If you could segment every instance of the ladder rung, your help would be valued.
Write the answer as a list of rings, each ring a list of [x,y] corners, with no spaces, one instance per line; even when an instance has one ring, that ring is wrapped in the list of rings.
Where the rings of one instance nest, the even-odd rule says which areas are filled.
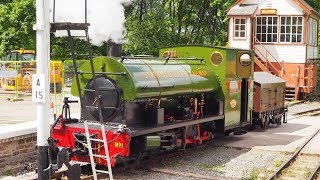
[[[96,171],[96,172],[108,174],[110,174],[110,172],[109,171],[97,170]]]
[[[73,35],[70,37],[82,38],[86,38],[88,36],[82,35],[84,36],[78,35]]]
[[[107,109],[119,109],[121,108],[113,107],[102,107],[100,108]],[[98,107],[94,106],[85,106],[83,107],[89,108],[93,108],[98,109]]]
[[[99,91],[115,91],[120,92],[120,89],[112,88],[99,88]],[[84,91],[95,92],[95,90],[93,89],[83,89]]]
[[[95,157],[107,159],[107,156],[100,155],[94,154],[92,155]]]
[[[113,88],[104,88],[102,87],[97,90],[102,91],[119,91],[119,89]]]
[[[89,138],[90,141],[103,142],[104,143],[106,141],[99,139]]]
[[[94,89],[84,89],[84,91],[96,92],[95,91]]]
[[[89,54],[73,54],[76,56],[89,56]]]
[[[124,76],[128,74],[125,72],[116,73],[112,72],[95,72],[95,74],[102,75],[117,75]],[[81,74],[92,74],[92,72],[89,72],[79,71],[76,73]]]
[[[90,125],[100,125],[98,126],[104,125],[98,122],[91,122],[87,121],[87,124]]]
[[[54,32],[58,30],[88,30],[88,27],[91,25],[88,23],[78,23],[62,22],[64,23],[60,22],[62,23],[51,23],[51,31]]]

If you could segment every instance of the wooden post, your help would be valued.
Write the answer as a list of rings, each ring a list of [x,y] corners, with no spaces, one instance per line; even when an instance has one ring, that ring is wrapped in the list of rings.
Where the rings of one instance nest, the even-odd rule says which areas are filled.
[[[284,72],[284,60],[282,60],[282,66],[281,73],[281,77],[283,80]]]
[[[309,69],[310,73],[310,79],[309,77],[310,85],[310,86],[315,87],[316,87],[316,83],[315,85],[316,82],[314,82],[314,73],[313,75],[314,67],[314,66],[311,62],[310,67],[310,71]],[[310,91],[309,93],[311,93]]]
[[[298,100],[299,88],[300,84],[299,86],[300,72],[300,66],[298,66],[297,69],[296,78],[295,93],[295,100]]]

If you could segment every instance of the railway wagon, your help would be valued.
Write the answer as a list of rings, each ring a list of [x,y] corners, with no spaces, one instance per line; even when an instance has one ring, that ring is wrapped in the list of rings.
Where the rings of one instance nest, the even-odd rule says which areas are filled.
[[[269,73],[263,72],[254,72],[254,93],[253,100],[254,104],[253,115],[253,119],[252,126],[260,126],[261,128],[265,128],[269,126],[269,124],[275,124],[280,125],[286,110],[285,103],[285,97],[286,81],[280,78]]]
[[[104,142],[94,141],[88,149],[87,136],[94,139],[101,139],[105,134],[111,165],[133,158],[138,158],[151,151],[162,150],[183,149],[189,146],[197,145],[213,138],[214,134],[219,133],[228,134],[232,132],[241,133],[243,127],[252,124],[253,98],[253,51],[247,50],[207,46],[179,46],[165,48],[159,50],[159,57],[151,57],[147,56],[114,58],[106,57],[98,57],[84,64],[80,68],[75,67],[76,75],[72,83],[71,91],[73,95],[79,96],[81,104],[81,119],[71,119],[68,109],[63,110],[64,115],[59,116],[52,128],[52,137],[49,142],[53,148],[51,157],[59,157],[59,154],[67,154],[67,159],[84,162],[90,162],[89,149],[93,149],[95,163],[106,166]],[[87,135],[85,131],[84,121],[91,121],[100,122],[100,126],[89,125]],[[52,161],[58,163],[65,158],[60,157]],[[68,107],[69,102],[66,98],[64,107]],[[92,72],[92,66],[95,71],[95,77]]]

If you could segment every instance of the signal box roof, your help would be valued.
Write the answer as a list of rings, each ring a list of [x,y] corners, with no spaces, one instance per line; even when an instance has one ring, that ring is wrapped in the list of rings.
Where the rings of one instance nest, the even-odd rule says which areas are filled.
[[[254,72],[254,82],[263,85],[261,84],[266,84],[281,83],[285,83],[286,81],[276,76],[266,72]]]
[[[228,11],[227,14],[228,16],[232,16],[237,15],[237,16],[242,15],[253,15],[257,9],[258,6],[256,5],[237,5],[235,6]]]

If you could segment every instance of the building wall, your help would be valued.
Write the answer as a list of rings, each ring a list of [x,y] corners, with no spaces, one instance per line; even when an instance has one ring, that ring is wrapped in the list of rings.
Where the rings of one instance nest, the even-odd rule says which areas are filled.
[[[319,58],[318,51],[319,53],[319,48],[316,46],[305,46],[310,42],[309,38],[304,38],[308,42],[304,43],[284,44],[286,43],[262,43],[263,45],[274,57],[269,58],[269,61],[275,61],[275,59],[280,62],[284,61],[290,63],[305,63],[307,59],[314,59]],[[253,21],[255,21],[255,17],[260,15],[260,9],[271,8],[277,9],[277,16],[287,16],[285,15],[301,16],[303,15],[303,11],[294,1],[290,0],[245,0],[242,4],[258,4],[258,9],[254,16]],[[239,48],[250,49],[251,43],[251,39],[248,35],[246,40],[238,40],[233,38],[233,21],[234,17],[230,17],[229,26],[229,43],[230,47]],[[260,58],[264,59],[265,53],[265,49],[258,44],[254,45],[260,50],[255,52],[259,55],[260,53]],[[303,25],[308,27],[303,29],[306,32],[302,33],[308,37],[309,27],[309,22],[305,21]],[[251,21],[249,17],[247,19],[247,33],[251,34]],[[255,29],[252,33],[255,35]],[[261,53],[264,54],[262,57]],[[278,29],[279,34],[280,29]],[[278,40],[280,37],[278,35]]]
[[[32,170],[35,168],[36,162],[36,133],[30,133],[32,134],[23,135],[15,137],[13,137],[5,139],[0,139],[0,176],[3,175],[11,175],[23,170]]]
[[[248,0],[244,1],[244,4],[258,4],[258,14],[260,13],[260,9],[270,8],[274,8],[277,9],[278,15],[303,15],[303,11],[302,10],[294,1],[290,0]]]
[[[230,48],[231,47],[244,49],[248,49],[252,48],[250,46],[251,42],[250,44],[252,34],[251,31],[251,24],[250,17],[246,17],[246,38],[244,39],[238,39],[234,38],[234,19],[232,16],[229,20],[229,33],[228,37],[229,41],[228,40]]]
[[[280,45],[276,44],[270,45],[264,44],[266,45],[255,45],[256,49],[259,49],[255,51],[258,56],[263,60],[265,61],[266,60],[262,58],[267,55],[266,54],[266,49],[271,53],[273,57],[270,57],[270,55],[268,55],[268,60],[272,62],[279,61],[277,62],[294,63],[305,63],[306,59],[306,46],[302,44],[303,45]]]

